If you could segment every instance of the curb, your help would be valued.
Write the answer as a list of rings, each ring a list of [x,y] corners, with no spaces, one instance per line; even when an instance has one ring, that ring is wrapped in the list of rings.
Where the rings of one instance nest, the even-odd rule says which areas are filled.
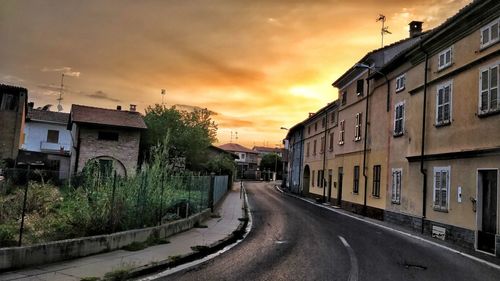
[[[204,258],[209,255],[220,251],[226,247],[237,242],[239,240],[243,239],[247,229],[250,220],[248,204],[246,198],[246,191],[245,189],[244,208],[244,217],[238,220],[241,221],[237,228],[228,236],[205,247],[202,247],[198,250],[182,255],[152,264],[139,267],[134,269],[127,275],[127,279],[144,277],[144,276],[160,272],[166,270]]]
[[[470,259],[495,269],[500,270],[500,265],[493,263],[459,250],[454,249],[449,247],[416,235],[400,230],[396,229],[371,221],[365,219],[365,217],[360,217],[342,212],[333,208],[328,207],[322,204],[317,203],[306,199],[291,193],[283,191],[280,187],[275,185],[276,190],[281,193],[286,195],[303,201],[338,214],[343,215],[362,222],[393,232],[433,245]]]

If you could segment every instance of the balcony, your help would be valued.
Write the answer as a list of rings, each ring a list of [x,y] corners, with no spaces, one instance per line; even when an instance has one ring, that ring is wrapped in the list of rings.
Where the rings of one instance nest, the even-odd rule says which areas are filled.
[[[61,143],[52,143],[44,141],[41,141],[40,144],[40,150],[43,152],[58,152],[66,154],[69,154],[71,148],[69,143],[65,144]]]

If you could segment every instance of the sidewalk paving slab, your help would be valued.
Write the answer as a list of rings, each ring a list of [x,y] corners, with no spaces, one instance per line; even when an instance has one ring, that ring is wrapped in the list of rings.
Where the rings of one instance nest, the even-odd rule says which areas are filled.
[[[195,228],[166,238],[170,243],[151,246],[147,248],[137,251],[118,250],[62,262],[33,267],[7,272],[0,274],[0,281],[5,281],[52,280],[56,281],[63,280],[79,280],[86,277],[98,277],[102,278],[106,273],[119,269],[126,268],[136,268],[167,260],[170,257],[186,255],[193,252],[191,247],[196,246],[207,246],[223,239],[231,235],[240,225],[239,218],[244,217],[243,200],[240,196],[239,192],[239,184],[234,184],[232,189],[226,194],[223,200],[215,210],[214,214],[221,216],[211,218],[204,222],[205,228]]]

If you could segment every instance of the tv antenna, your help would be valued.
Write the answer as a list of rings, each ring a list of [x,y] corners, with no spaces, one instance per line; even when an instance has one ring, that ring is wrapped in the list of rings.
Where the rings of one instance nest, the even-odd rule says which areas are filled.
[[[162,101],[162,106],[164,103],[164,98],[166,94],[166,90],[165,89],[161,89]]]
[[[62,98],[64,87],[64,73],[62,73],[61,80],[61,84],[59,96],[57,99],[58,103],[57,108],[59,113],[60,112],[64,109],[63,108],[60,102],[64,99]]]
[[[381,47],[384,47],[384,35],[387,34],[393,34],[387,29],[390,27],[386,26],[388,27],[385,26],[386,17],[384,15],[380,14],[376,21],[378,22],[380,21],[382,22],[381,33]]]

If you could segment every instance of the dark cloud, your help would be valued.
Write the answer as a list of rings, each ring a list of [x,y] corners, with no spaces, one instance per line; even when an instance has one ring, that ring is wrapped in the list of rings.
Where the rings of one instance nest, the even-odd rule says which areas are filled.
[[[98,90],[91,94],[86,94],[84,95],[93,99],[106,100],[106,101],[117,102],[122,102],[122,100],[110,97],[108,94],[100,90]]]

